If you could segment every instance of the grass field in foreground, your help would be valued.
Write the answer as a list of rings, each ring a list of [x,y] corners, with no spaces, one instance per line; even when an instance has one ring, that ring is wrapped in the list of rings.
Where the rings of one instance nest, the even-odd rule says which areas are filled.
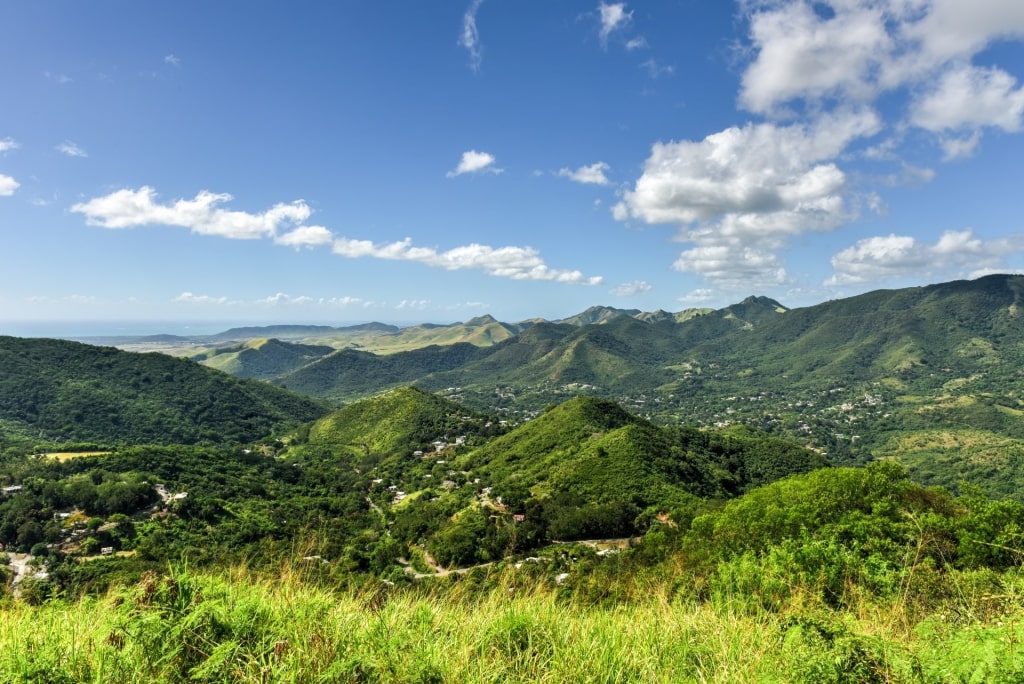
[[[842,612],[797,603],[782,611],[767,611],[721,596],[705,602],[674,602],[658,589],[639,602],[607,607],[583,606],[559,598],[555,590],[519,588],[501,580],[492,589],[410,593],[385,587],[354,594],[339,594],[308,586],[290,576],[262,579],[237,571],[220,575],[175,573],[166,576],[146,575],[138,584],[77,602],[50,601],[36,607],[17,602],[0,609],[0,680],[14,682],[606,682],[1007,682],[1024,677],[1024,611],[1017,596],[1014,611],[989,620],[939,613],[910,624],[898,603]]]

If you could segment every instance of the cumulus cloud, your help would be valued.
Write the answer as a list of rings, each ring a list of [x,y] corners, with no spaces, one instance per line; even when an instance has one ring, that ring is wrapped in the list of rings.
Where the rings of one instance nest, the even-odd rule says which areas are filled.
[[[462,32],[458,41],[458,45],[466,48],[469,54],[470,62],[470,67],[474,72],[478,72],[482,63],[482,48],[476,23],[476,15],[484,0],[472,0],[463,17],[463,27]]]
[[[945,231],[933,245],[910,236],[890,235],[865,238],[834,255],[831,260],[834,273],[824,284],[830,286],[869,283],[900,278],[925,276],[945,279],[1005,271],[1007,257],[1024,249],[1024,234],[986,241],[978,238],[970,228],[960,231]]]
[[[610,294],[614,296],[620,296],[625,297],[634,296],[648,292],[653,288],[650,284],[642,280],[638,280],[627,283],[624,283],[610,290]]]
[[[598,8],[601,25],[599,31],[599,35],[602,45],[606,45],[609,37],[613,32],[622,28],[628,24],[632,18],[632,12],[625,12],[626,3],[614,3],[608,4],[601,2]]]
[[[180,199],[168,204],[159,204],[154,188],[143,186],[137,190],[125,189],[72,206],[70,211],[83,214],[88,224],[113,229],[122,229],[150,225],[164,225],[184,227],[195,233],[237,239],[253,239],[276,236],[279,229],[303,223],[313,212],[304,201],[298,200],[289,204],[279,203],[264,212],[255,214],[224,209],[218,206],[233,199],[230,194],[202,191],[192,200]]]
[[[294,247],[298,249],[302,247],[313,247],[327,245],[333,241],[334,237],[330,230],[322,226],[301,226],[285,234],[274,238],[275,242],[282,245]]]
[[[19,144],[11,138],[7,137],[8,138],[0,139],[0,153],[5,153],[8,151],[19,148]]]
[[[475,269],[496,276],[520,280],[538,280],[595,285],[602,283],[602,277],[587,277],[577,270],[553,269],[547,266],[534,248],[513,246],[496,248],[475,243],[440,252],[432,248],[414,247],[410,239],[379,245],[367,240],[336,238],[327,227],[303,225],[313,212],[302,199],[288,204],[280,203],[261,213],[223,210],[220,205],[233,199],[230,195],[202,191],[192,200],[181,199],[165,204],[158,202],[156,192],[150,187],[144,186],[138,190],[124,189],[72,206],[71,211],[85,215],[87,224],[112,229],[125,229],[148,225],[164,225],[184,227],[195,233],[238,239],[270,238],[277,244],[298,248],[331,244],[334,253],[351,258],[367,257],[418,262],[448,270]],[[0,176],[0,194],[5,194],[4,176]],[[184,293],[182,301],[189,301],[192,293]],[[18,186],[15,182],[6,194],[10,194]]]
[[[565,177],[576,182],[586,184],[608,185],[611,181],[606,177],[605,172],[610,170],[610,166],[601,160],[592,164],[580,167],[574,170],[567,168],[562,168],[556,174],[561,177]]]
[[[446,175],[449,179],[467,173],[491,173],[498,174],[503,172],[503,170],[495,166],[496,158],[489,153],[470,150],[463,153],[460,161],[456,169],[449,171]]]
[[[213,297],[205,295],[196,295],[191,292],[186,291],[174,298],[172,302],[195,304],[212,304],[219,305],[228,304],[229,300],[225,297]]]
[[[785,272],[776,254],[790,237],[810,231],[829,231],[838,227],[853,215],[845,196],[847,177],[834,160],[852,140],[874,134],[880,125],[877,115],[867,108],[823,116],[813,125],[795,124],[784,126],[768,123],[732,127],[698,141],[656,142],[633,189],[626,191],[612,213],[617,220],[638,219],[651,224],[666,223],[679,225],[678,241],[696,243],[694,248],[683,252],[675,264],[675,269],[696,272],[717,280],[748,278],[756,283],[773,284],[785,281]]]
[[[316,300],[307,296],[302,296],[294,297],[280,292],[262,299],[256,300],[256,305],[280,306],[299,305],[312,304]]]
[[[433,248],[415,247],[409,238],[392,243],[376,244],[370,241],[339,238],[334,242],[333,251],[337,254],[350,258],[374,258],[420,262],[428,266],[454,270],[470,269],[480,270],[490,275],[518,280],[533,280],[596,285],[602,282],[602,277],[587,277],[577,270],[552,269],[545,264],[534,248],[511,246],[496,248],[476,243],[441,252]]]
[[[1021,129],[1024,116],[1024,88],[1017,87],[1017,81],[1013,76],[998,68],[981,68],[968,65],[960,65],[944,73],[933,89],[927,92],[914,103],[911,112],[911,123],[930,131],[939,132],[951,129],[978,128],[986,126],[997,127],[1009,132],[1015,132]]]
[[[887,91],[907,87],[911,100],[907,118],[912,124],[934,133],[953,128],[976,129],[987,125],[1014,131],[1021,129],[1024,96],[1012,75],[995,66],[980,67],[971,63],[974,57],[1000,39],[1024,39],[1024,3],[1007,0],[980,0],[966,4],[960,0],[824,0],[812,3],[801,0],[746,0],[741,4],[749,21],[752,59],[743,73],[739,102],[747,110],[768,115],[786,112],[786,108],[801,101],[813,112],[837,100],[869,103]],[[942,136],[952,142],[946,147],[947,157],[963,154],[972,135]]]
[[[0,196],[11,196],[20,185],[14,178],[6,175],[0,174]]]
[[[87,152],[76,144],[74,142],[66,140],[62,143],[55,146],[56,150],[67,156],[84,158],[88,156]]]

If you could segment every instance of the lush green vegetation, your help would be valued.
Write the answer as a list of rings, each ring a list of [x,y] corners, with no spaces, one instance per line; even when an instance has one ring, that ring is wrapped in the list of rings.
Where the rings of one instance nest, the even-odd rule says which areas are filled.
[[[276,431],[282,432],[326,413],[322,403],[255,381],[244,380],[161,354],[134,354],[113,349],[57,340],[0,337],[0,444],[21,440],[37,443],[95,442],[105,444],[146,443],[175,444],[252,442]]]
[[[0,679],[15,681],[579,681],[1010,682],[1023,678],[1024,488],[1020,462],[1024,409],[1019,390],[1024,342],[1018,317],[1023,278],[999,276],[976,281],[877,293],[794,312],[757,297],[724,310],[654,315],[594,308],[573,321],[523,325],[507,338],[492,318],[467,322],[457,336],[490,329],[490,345],[456,344],[382,356],[264,340],[221,351],[219,363],[267,377],[283,368],[306,389],[339,399],[417,378],[422,386],[446,388],[445,397],[407,386],[335,410],[267,385],[239,380],[186,361],[52,341],[0,339]],[[425,340],[445,333],[424,327]]]
[[[1017,681],[1024,674],[1023,581],[1019,566],[1024,505],[972,495],[958,498],[913,484],[897,465],[881,463],[862,469],[824,469],[774,482],[680,524],[656,527],[633,549],[603,558],[581,546],[541,555],[532,562],[504,563],[458,575],[416,582],[344,581],[321,564],[286,559],[262,572],[246,569],[207,573],[172,568],[147,572],[96,597],[21,601],[5,608],[0,628],[0,671],[11,681],[329,681],[472,682],[522,681],[929,682]]]
[[[818,683],[869,682],[944,684],[950,682],[1013,682],[1024,673],[1021,616],[1014,608],[909,620],[900,603],[858,606],[861,612],[833,612],[802,604],[780,611],[747,608],[724,597],[701,603],[674,598],[655,586],[643,599],[611,609],[564,600],[559,591],[499,575],[464,580],[447,591],[423,594],[383,589],[344,592],[312,587],[295,573],[264,580],[243,571],[213,575],[178,572],[162,577],[150,575],[103,598],[9,608],[0,622],[0,669],[11,682],[413,682],[742,682],[773,681]],[[1008,596],[1020,600],[1020,582],[1008,577]],[[957,606],[967,610],[980,604],[965,597]]]

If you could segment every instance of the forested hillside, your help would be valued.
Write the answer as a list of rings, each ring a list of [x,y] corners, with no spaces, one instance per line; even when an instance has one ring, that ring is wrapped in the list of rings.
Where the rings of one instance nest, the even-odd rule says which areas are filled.
[[[5,440],[34,440],[41,443],[93,442],[105,445],[139,443],[163,444],[226,443],[250,442],[276,431],[284,431],[327,412],[322,403],[257,381],[244,380],[183,360],[160,354],[137,354],[61,340],[0,337],[0,435]]]

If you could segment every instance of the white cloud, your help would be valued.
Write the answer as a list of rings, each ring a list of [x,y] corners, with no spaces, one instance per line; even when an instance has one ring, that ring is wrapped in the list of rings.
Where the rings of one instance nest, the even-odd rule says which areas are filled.
[[[63,154],[73,157],[79,157],[84,158],[88,156],[87,152],[76,144],[74,142],[66,140],[62,143],[55,146],[55,149]]]
[[[745,4],[753,10],[750,16],[750,38],[757,55],[743,75],[739,102],[750,111],[766,113],[795,98],[817,98],[838,95],[864,100],[870,99],[877,88],[872,80],[879,56],[892,51],[892,40],[886,28],[885,2],[873,0],[834,0],[825,3],[836,13],[832,18],[824,18],[810,3],[799,0],[754,0]]]
[[[678,298],[678,301],[685,303],[699,303],[706,302],[714,298],[715,294],[713,290],[704,288],[698,288],[685,295]]]
[[[640,67],[646,69],[650,78],[655,79],[663,76],[672,75],[674,72],[674,67],[670,65],[662,65],[652,58],[640,64]]]
[[[612,289],[609,293],[614,296],[620,296],[625,297],[634,296],[648,292],[653,288],[650,284],[642,280],[638,280],[627,283],[624,283]]]
[[[394,307],[400,310],[426,310],[431,304],[431,300],[404,300]]]
[[[935,244],[930,244],[910,236],[889,235],[866,238],[835,254],[831,260],[834,273],[824,284],[828,286],[869,283],[900,278],[921,277],[949,279],[982,273],[1005,272],[1005,257],[1024,251],[1024,234],[986,241],[978,239],[969,228],[961,231],[945,231]]]
[[[476,243],[439,252],[433,248],[414,247],[409,239],[387,244],[375,244],[370,241],[339,238],[334,243],[333,252],[349,258],[369,257],[392,260],[413,261],[448,270],[459,270],[468,269],[481,270],[490,275],[518,280],[533,280],[595,285],[602,283],[602,277],[587,277],[577,270],[550,269],[533,248],[512,246],[496,248]]]
[[[470,150],[463,153],[460,161],[455,170],[449,171],[446,175],[449,179],[467,173],[493,173],[497,174],[502,173],[503,169],[497,168],[495,165],[496,160],[494,156],[485,152],[479,152],[475,150]]]
[[[44,77],[57,83],[60,85],[64,85],[73,81],[69,76],[64,74],[51,72],[49,71],[44,71],[43,73]]]
[[[1021,130],[1024,116],[1024,88],[1017,87],[1017,81],[1013,76],[998,68],[982,68],[965,65],[960,65],[944,73],[934,88],[918,99],[911,107],[911,122],[915,125],[930,131],[939,132],[951,129],[978,128],[985,126],[998,127],[1010,133]]]
[[[970,157],[973,153],[980,141],[981,133],[976,130],[962,137],[945,135],[939,138],[939,142],[943,150],[945,160],[952,160]]]
[[[759,244],[745,245],[736,243],[716,244],[712,241],[682,252],[672,267],[678,271],[699,273],[709,280],[729,289],[776,286],[788,282],[788,275],[775,252],[779,247],[775,244]]]
[[[556,174],[561,177],[565,177],[576,182],[586,184],[608,185],[610,182],[604,173],[611,169],[608,164],[602,161],[599,161],[592,164],[580,167],[575,170],[571,170],[567,168],[562,168]]]
[[[303,296],[293,297],[287,294],[280,292],[262,299],[256,300],[255,304],[259,305],[278,306],[301,305],[314,303],[314,299],[307,296]]]
[[[601,2],[598,7],[601,25],[599,35],[602,45],[606,45],[610,34],[626,25],[631,21],[633,12],[625,12],[626,3],[616,3],[608,4]]]
[[[8,138],[0,139],[0,153],[5,153],[8,151],[19,148],[19,144],[11,138],[7,137]]]
[[[289,232],[274,239],[277,244],[294,247],[298,249],[301,247],[313,247],[331,244],[334,238],[333,234],[326,227],[320,226],[301,226]]]
[[[6,175],[0,174],[0,196],[11,196],[20,185],[14,178]]]
[[[852,139],[873,134],[879,127],[877,116],[868,109],[821,118],[814,126],[795,125],[780,126],[770,123],[732,127],[698,141],[656,143],[633,190],[624,193],[623,199],[615,208],[617,219],[639,218],[649,223],[673,223],[688,224],[726,217],[777,217],[773,229],[798,232],[821,223],[823,213],[831,213],[842,204],[841,192],[846,176],[832,161]],[[834,217],[825,222],[835,224]]]
[[[716,280],[734,280],[738,277],[773,285],[787,279],[776,254],[789,237],[811,231],[828,231],[837,228],[854,215],[845,198],[847,177],[834,160],[852,140],[876,133],[880,123],[873,111],[865,109],[823,116],[812,126],[796,124],[783,126],[767,123],[730,128],[698,141],[656,143],[633,190],[627,190],[612,210],[616,220],[638,219],[650,224],[667,223],[679,225],[678,241],[695,243],[695,248],[683,252],[675,264],[675,269],[697,272]]]
[[[181,62],[180,58],[171,53],[171,54],[166,55],[163,59],[164,62],[173,66],[179,66]]]
[[[196,304],[212,304],[219,305],[228,304],[229,300],[225,297],[213,297],[205,295],[196,295],[191,292],[183,292],[172,300],[174,302]]]
[[[482,48],[476,23],[476,15],[484,0],[472,0],[463,17],[463,29],[457,44],[466,48],[469,54],[470,60],[470,67],[474,72],[478,72],[482,63]]]
[[[218,205],[233,200],[231,194],[202,191],[192,200],[180,199],[171,204],[158,204],[156,191],[147,185],[136,190],[124,189],[72,206],[70,211],[85,214],[87,224],[113,229],[132,228],[147,225],[167,225],[187,228],[195,233],[237,239],[252,239],[275,236],[279,228],[303,223],[313,212],[304,201],[298,200],[289,204],[280,203],[264,212],[256,214],[222,209]]]
[[[646,40],[643,36],[639,36],[629,40],[625,45],[626,51],[633,51],[639,49],[648,47],[648,44]]]
[[[345,296],[344,297],[322,298],[318,300],[317,304],[343,308],[355,307],[368,308],[375,306],[374,302],[355,297]]]
[[[878,0],[744,0],[740,3],[750,22],[749,38],[752,57],[743,74],[739,102],[747,110],[768,115],[786,113],[786,107],[802,101],[807,111],[817,112],[837,101],[869,103],[886,92],[905,87],[910,95],[909,122],[934,133],[956,128],[1000,127],[1009,131],[1021,130],[1024,95],[1011,74],[996,66],[978,67],[970,61],[998,40],[1024,38],[1024,4],[1016,0]],[[967,154],[971,135],[949,136],[941,133],[948,158]]]

